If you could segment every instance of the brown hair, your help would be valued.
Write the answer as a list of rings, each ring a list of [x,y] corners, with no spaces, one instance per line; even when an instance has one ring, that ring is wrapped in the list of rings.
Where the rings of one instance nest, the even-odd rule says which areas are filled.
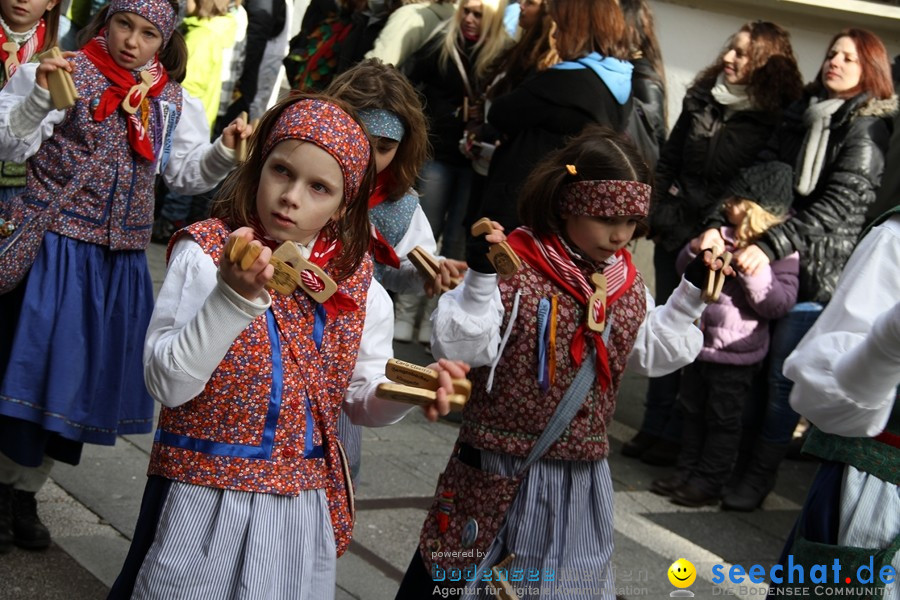
[[[623,59],[629,59],[628,47],[625,38],[625,20],[617,0],[553,0],[550,5],[550,13],[557,26],[558,31],[556,40],[558,52],[562,60],[572,60],[596,51],[603,55]]]
[[[216,195],[211,211],[211,216],[222,219],[232,229],[248,226],[257,218],[256,198],[265,159],[262,155],[263,146],[282,113],[293,104],[303,99],[317,99],[334,104],[346,112],[359,124],[355,110],[343,101],[320,95],[296,94],[283,99],[265,113],[249,141],[247,160],[229,175]],[[340,208],[344,209],[339,218],[325,228],[326,234],[340,240],[343,246],[342,252],[332,261],[333,277],[338,281],[346,279],[358,268],[368,250],[370,237],[367,200],[373,189],[375,180],[375,169],[374,156],[370,152],[370,161],[355,198],[342,198]]]
[[[867,30],[858,28],[847,28],[834,36],[828,44],[825,57],[823,61],[828,59],[833,45],[842,37],[850,38],[855,44],[861,70],[859,85],[853,90],[854,95],[865,92],[877,99],[889,99],[894,93],[894,88],[892,80],[891,67],[886,49],[880,38],[875,34]],[[822,80],[822,67],[808,89],[814,92],[820,92],[825,89]]]
[[[746,83],[748,96],[755,107],[760,110],[772,112],[780,112],[788,105],[801,97],[803,88],[803,80],[790,41],[790,34],[775,23],[760,20],[744,24],[735,34],[731,36],[716,61],[697,75],[693,84],[710,89],[724,68],[724,57],[731,48],[736,36],[744,31],[750,35],[748,74]]]
[[[497,82],[488,89],[487,97],[495,98],[511,91],[516,87],[530,74],[535,71],[543,71],[559,62],[559,56],[556,51],[552,36],[555,30],[555,25],[548,11],[548,4],[546,0],[541,0],[541,17],[537,25],[525,31],[522,37],[509,49],[500,63],[498,72],[505,74]]]
[[[45,24],[45,31],[44,44],[38,51],[42,52],[48,50],[58,44],[58,34],[62,0],[59,0],[51,10],[44,12],[43,17]]]
[[[364,60],[335,78],[326,90],[325,94],[344,101],[358,110],[376,108],[391,111],[402,121],[405,131],[395,156],[389,167],[393,177],[393,187],[387,191],[388,200],[397,200],[414,186],[418,175],[429,153],[428,131],[419,95],[404,75],[391,65],[387,65],[377,58]]]
[[[183,36],[177,27],[173,32],[167,44],[159,50],[158,55],[160,62],[167,71],[170,78],[174,81],[180,83],[185,79],[188,53]],[[101,9],[77,35],[77,44],[82,47],[95,37],[106,24],[108,18],[109,6],[108,4]],[[177,15],[179,10],[177,0],[167,0]]]
[[[559,235],[564,231],[564,221],[558,208],[564,186],[577,181],[614,180],[636,181],[652,185],[652,174],[641,154],[628,138],[605,126],[593,124],[588,126],[577,136],[571,139],[564,147],[549,154],[533,169],[523,186],[518,205],[519,216],[522,224],[531,228],[538,236]],[[635,230],[634,238],[647,234],[648,227],[643,217]],[[571,175],[566,165],[574,165],[577,175]]]

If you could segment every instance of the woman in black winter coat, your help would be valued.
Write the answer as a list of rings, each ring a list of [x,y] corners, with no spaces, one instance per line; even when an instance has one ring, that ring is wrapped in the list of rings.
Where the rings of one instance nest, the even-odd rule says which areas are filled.
[[[793,218],[772,228],[754,244],[734,254],[737,269],[752,273],[763,265],[797,251],[801,257],[798,305],[785,317],[776,323],[770,347],[769,397],[762,431],[756,442],[748,468],[732,493],[723,497],[723,507],[738,510],[754,510],[774,486],[775,476],[799,417],[788,404],[792,383],[782,375],[783,362],[815,321],[830,297],[862,230],[868,208],[874,203],[883,172],[897,103],[885,46],[875,34],[861,29],[845,29],[831,40],[818,78],[808,86],[805,96],[788,110],[762,160],[778,160],[794,167]],[[702,248],[719,244],[716,228],[703,234]]]
[[[728,184],[741,168],[752,164],[771,136],[783,109],[799,98],[802,92],[802,80],[787,32],[775,23],[756,21],[746,24],[733,35],[715,63],[700,73],[686,93],[682,111],[662,151],[656,170],[653,203],[650,216],[651,236],[655,240],[654,259],[657,303],[665,302],[681,278],[675,267],[676,257],[685,244],[701,232],[704,221],[717,210]],[[675,407],[680,375],[676,372],[667,377],[650,379],[643,422],[637,435],[623,446],[623,454],[657,465],[674,464],[680,442],[681,430]]]
[[[500,143],[492,158],[478,216],[486,216],[497,221],[509,232],[519,225],[516,206],[521,185],[538,161],[551,151],[562,147],[567,139],[580,133],[587,124],[598,123],[622,132],[630,105],[632,67],[628,59],[624,18],[616,0],[554,0],[550,5],[550,13],[557,26],[556,41],[558,54],[562,62],[537,73],[512,91],[493,100],[486,120],[501,133]],[[469,243],[466,252],[483,252],[482,244]]]

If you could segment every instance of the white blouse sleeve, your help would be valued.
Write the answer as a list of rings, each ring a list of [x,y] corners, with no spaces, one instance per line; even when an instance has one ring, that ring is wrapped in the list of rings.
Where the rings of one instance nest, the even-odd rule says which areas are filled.
[[[385,375],[385,365],[393,356],[392,340],[393,336],[393,308],[391,300],[384,288],[373,278],[367,297],[366,316],[356,364],[344,400],[343,409],[353,423],[374,427],[392,424],[403,418],[413,407],[412,405],[379,399],[375,395],[377,384],[388,381]]]
[[[466,361],[472,367],[490,365],[498,354],[500,347],[500,332],[504,311],[498,287],[498,276],[468,270],[465,275],[463,283],[454,289],[441,295],[437,308],[431,317],[433,326],[432,341],[432,352],[435,357]]]
[[[167,271],[149,325],[144,348],[144,373],[146,386],[151,396],[164,405],[174,407],[185,403],[199,394],[228,351],[234,341],[253,320],[268,309],[272,300],[265,290],[256,302],[247,301],[218,278],[218,270],[210,257],[190,238],[184,236],[174,246]]]
[[[647,316],[639,328],[634,346],[629,356],[627,368],[647,376],[656,377],[670,373],[693,362],[703,347],[703,336],[701,330],[693,324],[701,315],[706,305],[700,298],[700,290],[683,278],[681,282],[665,304],[656,307],[651,295],[647,291]]]
[[[900,378],[900,247],[900,217],[895,217],[864,236],[845,266],[833,297],[812,327],[784,363],[784,375],[795,382],[790,398],[791,406],[823,431],[844,436],[876,436],[883,430],[890,416]]]
[[[20,66],[0,92],[0,160],[7,160],[23,163],[37,152],[42,142],[51,136],[55,126],[65,119],[65,111],[54,110],[49,102],[49,92],[35,86],[35,75],[38,63],[28,63]],[[11,127],[11,121],[28,122],[27,131],[15,131]],[[20,118],[16,118],[18,112]]]
[[[417,206],[406,232],[394,249],[400,260],[400,269],[389,268],[385,270],[383,285],[386,289],[397,293],[403,293],[424,294],[424,279],[406,256],[416,247],[420,246],[432,255],[436,255],[436,242],[429,222],[421,206]]]
[[[182,89],[182,111],[173,135],[171,154],[162,174],[166,183],[174,192],[187,195],[203,193],[212,189],[236,166],[235,151],[226,147],[220,136],[213,143],[209,143],[210,133],[204,108],[201,102]]]

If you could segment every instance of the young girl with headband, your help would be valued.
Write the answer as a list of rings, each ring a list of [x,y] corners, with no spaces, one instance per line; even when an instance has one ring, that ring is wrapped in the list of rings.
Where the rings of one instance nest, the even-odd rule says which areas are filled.
[[[435,355],[470,360],[472,389],[451,461],[439,481],[435,501],[423,528],[420,544],[396,598],[430,598],[448,564],[439,557],[467,550],[475,558],[463,597],[484,595],[492,567],[505,558],[508,573],[591,573],[593,582],[609,582],[598,596],[581,580],[529,580],[528,587],[540,593],[526,597],[559,599],[616,598],[610,566],[613,547],[613,489],[606,457],[609,452],[608,428],[614,413],[618,388],[626,366],[642,374],[662,374],[690,363],[702,347],[702,333],[692,324],[704,310],[699,288],[712,254],[703,252],[666,305],[656,307],[625,246],[636,235],[644,233],[651,192],[649,170],[634,145],[605,127],[593,126],[539,163],[525,184],[519,205],[523,226],[510,233],[508,243],[523,262],[520,271],[506,279],[498,279],[487,260],[471,262],[463,284],[442,296],[433,318]],[[499,242],[505,237],[496,223],[486,241]],[[605,280],[605,294],[596,291],[595,282]],[[507,485],[517,477],[521,486]]]
[[[374,165],[365,131],[343,106],[331,100],[295,96],[279,103],[263,117],[245,163],[225,183],[213,207],[213,218],[184,228],[169,244],[168,268],[145,341],[145,378],[151,394],[163,405],[150,461],[149,477],[132,547],[109,598],[333,598],[336,560],[348,547],[353,525],[348,485],[335,430],[342,406],[356,423],[377,426],[397,422],[411,407],[376,398],[374,394],[392,352],[391,300],[373,278],[366,202],[374,179]],[[336,283],[336,292],[320,303],[301,288],[287,295],[265,290],[273,276],[272,251],[287,241]],[[441,360],[441,388],[425,415],[434,420],[449,410],[446,395],[452,391],[451,377],[465,376],[464,366]],[[260,253],[254,261],[232,261],[227,249],[240,238]],[[303,279],[313,291],[323,286],[322,278],[305,269]]]
[[[374,190],[368,199],[369,217],[372,227],[372,256],[374,263],[374,276],[387,290],[399,294],[433,295],[452,280],[460,277],[465,268],[465,262],[436,256],[440,269],[440,281],[424,279],[407,256],[417,246],[432,255],[436,255],[436,243],[429,221],[419,203],[419,197],[413,187],[428,153],[427,126],[418,94],[406,77],[395,68],[376,59],[367,59],[335,78],[325,93],[343,100],[358,110],[360,118],[369,134],[373,149],[377,176]],[[342,415],[339,425],[339,432],[355,477],[359,470],[361,459],[361,430]],[[395,328],[404,324],[395,321]]]
[[[0,494],[13,487],[16,542],[34,548],[46,547],[51,540],[35,511],[34,494],[45,481],[54,459],[78,465],[83,443],[113,445],[118,435],[149,432],[153,422],[153,405],[143,383],[141,348],[153,305],[153,288],[145,254],[153,219],[154,187],[157,174],[172,188],[188,194],[210,190],[233,168],[236,139],[250,135],[250,128],[236,120],[211,144],[202,105],[184,93],[177,81],[184,75],[186,53],[181,35],[176,31],[177,5],[167,0],[113,0],[86,30],[89,38],[80,51],[21,65],[0,94],[0,160],[26,161],[26,188],[2,205],[0,214],[14,230],[16,243],[36,248],[33,259],[19,261],[21,281],[10,281],[10,291],[0,296]],[[61,70],[70,73],[78,97],[70,108],[55,111],[47,78]],[[46,231],[25,224],[46,221]]]

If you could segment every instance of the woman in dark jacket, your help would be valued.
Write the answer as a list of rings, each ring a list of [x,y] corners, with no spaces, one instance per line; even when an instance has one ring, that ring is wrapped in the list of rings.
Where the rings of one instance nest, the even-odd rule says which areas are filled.
[[[778,122],[781,111],[802,94],[802,80],[787,32],[775,23],[756,21],[744,25],[731,39],[715,63],[699,74],[684,98],[682,112],[663,149],[657,166],[654,199],[650,215],[651,235],[655,242],[654,257],[657,303],[665,302],[680,279],[675,267],[676,257],[683,246],[701,232],[704,220],[717,209],[728,184],[741,167],[749,166],[765,146]],[[665,377],[650,379],[644,417],[639,433],[622,448],[625,456],[638,457],[651,464],[674,464],[681,436],[680,422],[674,409],[679,382],[678,372]]]
[[[723,498],[723,508],[748,511],[757,508],[774,485],[775,476],[799,417],[788,404],[792,383],[782,375],[783,362],[811,327],[832,294],[863,227],[867,210],[874,203],[885,165],[885,157],[891,133],[891,123],[897,109],[886,50],[880,39],[868,30],[846,29],[832,39],[818,78],[808,86],[805,96],[788,110],[762,159],[783,161],[794,168],[793,218],[768,230],[760,240],[735,255],[736,268],[752,273],[760,266],[798,251],[801,257],[798,305],[776,324],[770,348],[769,397],[762,431],[756,442],[747,471],[732,493]],[[701,241],[702,248],[719,244],[714,230],[708,230]]]
[[[478,216],[486,216],[500,222],[509,232],[520,224],[515,207],[521,185],[536,163],[547,153],[563,146],[567,138],[579,134],[586,124],[599,123],[622,132],[630,105],[632,65],[627,61],[628,53],[624,38],[625,29],[624,18],[616,0],[554,0],[550,5],[550,13],[557,26],[556,45],[562,62],[536,74],[509,93],[494,99],[488,114],[488,122],[502,134],[501,141],[492,158]],[[468,245],[468,251],[483,252],[482,246],[476,243]]]

